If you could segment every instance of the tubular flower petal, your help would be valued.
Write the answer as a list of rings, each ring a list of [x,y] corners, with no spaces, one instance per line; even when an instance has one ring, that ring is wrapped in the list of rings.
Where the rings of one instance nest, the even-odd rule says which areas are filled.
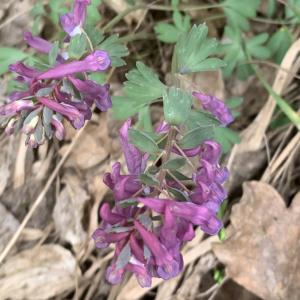
[[[29,46],[34,49],[38,51],[38,52],[45,53],[45,54],[49,53],[53,45],[49,42],[46,40],[36,36],[34,36],[29,32],[24,32],[24,39]]]
[[[207,95],[200,92],[194,92],[193,95],[195,97],[200,101],[204,109],[212,113],[222,124],[227,125],[234,121],[232,120],[234,119],[229,109],[224,103],[224,102],[220,100],[213,96]]]
[[[77,73],[88,72],[92,72],[105,71],[110,65],[110,59],[107,52],[101,50],[97,50],[91,54],[81,61],[75,61],[68,63],[58,65],[39,75],[36,79],[52,79],[64,77],[70,75]]]

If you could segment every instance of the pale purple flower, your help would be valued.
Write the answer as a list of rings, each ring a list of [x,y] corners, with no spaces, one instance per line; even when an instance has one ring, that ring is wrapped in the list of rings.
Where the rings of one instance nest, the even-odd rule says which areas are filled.
[[[97,50],[89,55],[84,59],[80,61],[73,61],[69,63],[61,64],[57,65],[51,69],[37,76],[37,79],[52,79],[64,77],[70,75],[77,73],[90,72],[94,72],[105,71],[110,65],[110,59],[107,52],[101,50]]]
[[[75,0],[74,5],[73,12],[61,16],[60,21],[63,28],[65,32],[69,34],[71,36],[73,36],[81,32],[81,28],[84,26],[86,18],[86,14],[87,6],[91,3],[90,0]]]
[[[13,116],[20,112],[21,111],[31,110],[35,108],[37,106],[30,100],[18,100],[7,104],[0,107],[0,116]]]
[[[36,36],[34,36],[29,32],[24,32],[24,39],[29,46],[34,49],[41,53],[43,53],[47,54],[50,52],[53,45],[51,43],[44,39]]]
[[[99,228],[93,233],[92,237],[94,240],[97,248],[106,248],[110,243],[114,243],[122,241],[127,237],[129,236],[129,232],[122,232],[118,233],[114,232],[106,232],[105,229]]]
[[[110,96],[109,91],[110,85],[108,84],[100,85],[95,82],[91,80],[84,80],[84,81],[76,78],[72,76],[69,76],[68,78],[78,91],[82,93],[84,96],[85,101],[90,104],[95,103],[98,108],[102,111],[106,111],[110,108],[112,107],[111,97]]]
[[[44,97],[39,97],[38,100],[40,103],[56,112],[57,112],[65,116],[72,124],[76,129],[83,127],[85,120],[84,116],[78,109],[71,105],[63,103],[59,103]]]
[[[62,123],[57,116],[53,115],[51,120],[51,124],[54,128],[55,136],[59,141],[63,140],[65,135],[65,131],[64,127]]]
[[[9,65],[9,70],[18,74],[26,78],[34,78],[38,77],[41,73],[39,70],[26,66],[24,63],[19,61],[19,62],[12,64]]]
[[[225,104],[224,102],[213,96],[207,95],[200,92],[194,92],[193,95],[195,97],[201,102],[203,108],[208,111],[212,113],[222,124],[227,125],[232,122],[233,122],[234,119],[232,114],[229,109]]]

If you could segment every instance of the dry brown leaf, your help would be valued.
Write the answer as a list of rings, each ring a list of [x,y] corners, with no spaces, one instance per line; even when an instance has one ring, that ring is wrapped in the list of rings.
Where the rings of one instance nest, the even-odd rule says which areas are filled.
[[[45,246],[38,247],[24,251],[15,256],[8,259],[0,268],[0,299],[20,299],[40,300],[52,298],[75,287],[75,283],[76,273],[79,272],[76,268],[76,261],[71,252],[58,245],[43,245]]]
[[[65,167],[77,167],[83,170],[93,167],[102,162],[107,156],[110,151],[110,141],[107,134],[106,119],[104,121],[104,115],[100,115],[103,119],[100,124],[89,123],[86,128],[83,136],[79,140],[77,145],[72,152],[69,158],[65,164]],[[60,155],[64,155],[68,149],[70,145],[66,144],[59,151]]]
[[[274,188],[265,183],[252,181],[244,184],[244,193],[240,203],[234,206],[231,215],[231,221],[232,225],[229,231],[229,238],[222,244],[214,245],[213,249],[219,260],[227,266],[227,274],[238,283],[264,299],[281,300],[281,299],[296,300],[300,299],[300,273],[299,269],[300,265],[300,228],[299,224],[300,216],[300,193],[294,199],[290,208],[286,208],[284,201]]]
[[[17,219],[0,203],[0,253],[1,253],[5,246],[19,226],[19,223]]]
[[[64,176],[63,181],[66,185],[60,193],[53,211],[53,217],[56,229],[59,233],[62,240],[70,242],[74,246],[78,245],[86,240],[87,234],[83,228],[82,224],[82,220],[84,215],[84,209],[86,202],[90,199],[86,191],[82,186],[81,180],[72,174],[68,173]]]

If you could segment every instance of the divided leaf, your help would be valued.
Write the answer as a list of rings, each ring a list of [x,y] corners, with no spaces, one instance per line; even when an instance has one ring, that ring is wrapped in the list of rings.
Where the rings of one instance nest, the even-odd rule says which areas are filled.
[[[146,105],[151,103],[157,99],[162,97],[164,93],[166,88],[164,84],[160,81],[157,75],[148,67],[141,62],[137,62],[136,68],[132,70],[128,73],[126,75],[127,80],[124,84],[124,96],[117,96],[113,97],[113,111],[115,118],[120,119],[125,119],[135,114]]]
[[[268,38],[268,34],[264,33],[260,34],[248,39],[244,39],[239,31],[231,27],[226,27],[225,32],[225,36],[230,42],[221,46],[220,50],[224,55],[224,60],[227,64],[223,71],[224,77],[227,78],[233,73],[234,69],[236,69],[238,78],[244,80],[248,78],[253,72],[252,67],[244,62],[248,61],[248,55],[251,57],[261,59],[266,59],[270,57],[271,53],[269,49],[264,45]]]
[[[78,34],[71,38],[70,44],[68,49],[68,53],[70,57],[76,59],[80,59],[83,54],[85,53],[87,45],[87,41],[85,36],[83,35],[85,34]]]
[[[231,149],[234,144],[236,144],[240,143],[240,138],[238,134],[232,130],[228,128],[222,127],[215,127],[214,130],[214,138],[220,145],[221,143],[223,153],[228,153]]]
[[[208,27],[204,24],[200,25],[194,25],[190,31],[186,34],[182,34],[177,43],[175,49],[175,58],[176,72],[184,74],[195,72],[215,70],[225,66],[225,63],[221,59],[217,58],[208,58],[212,55],[216,54],[218,45],[216,39],[207,39]]]
[[[229,25],[235,28],[236,29],[240,29],[246,31],[250,30],[250,25],[248,19],[256,17],[256,12],[260,4],[260,0],[253,0],[245,2],[240,0],[225,0],[223,3],[223,9],[226,16],[228,20]]]

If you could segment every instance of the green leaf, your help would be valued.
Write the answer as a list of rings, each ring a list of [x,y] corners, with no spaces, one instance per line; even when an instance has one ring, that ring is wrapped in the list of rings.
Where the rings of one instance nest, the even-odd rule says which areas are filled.
[[[243,98],[241,97],[232,97],[234,98],[227,99],[226,102],[227,107],[231,110],[231,112],[235,118],[239,116],[240,114],[240,113],[237,109],[239,108],[243,101]]]
[[[158,186],[160,184],[158,180],[152,175],[150,174],[145,173],[140,175],[140,179],[142,183],[148,186]]]
[[[124,84],[124,88],[123,90],[124,96],[117,96],[113,97],[113,113],[115,118],[122,120],[126,119],[131,116],[132,116],[145,106],[162,97],[165,90],[165,85],[161,82],[156,74],[149,68],[142,63],[137,61],[137,67],[126,74],[127,81]]]
[[[23,60],[29,56],[28,54],[22,51],[15,48],[5,47],[0,47],[0,75],[5,74],[3,73],[7,72],[8,68],[9,65],[16,62],[16,61]]]
[[[139,112],[137,127],[139,129],[148,132],[153,132],[153,129],[151,117],[151,112],[149,106],[144,106],[146,107],[141,108]]]
[[[116,205],[122,208],[125,208],[133,206],[137,206],[138,204],[137,200],[133,198],[128,199],[122,200],[117,202]]]
[[[48,55],[48,57],[49,65],[52,66],[56,63],[56,60],[59,53],[59,42],[57,41],[55,42],[54,42],[52,47]]]
[[[70,1],[69,0],[65,1],[57,0],[50,0],[48,6],[49,4],[50,10],[50,14],[48,15],[53,23],[58,25],[59,23],[59,17],[64,14],[68,12],[68,10],[66,4],[70,3]]]
[[[186,92],[178,88],[172,87],[171,87],[168,92],[164,92],[163,98],[164,114],[166,122],[172,125],[179,125],[185,122],[188,117],[189,117],[191,110],[192,100],[192,96],[190,95]]]
[[[229,128],[221,127],[215,127],[214,129],[214,133],[215,133],[214,137],[217,142],[221,144],[223,153],[228,153],[231,149],[234,144],[238,144],[240,142],[240,138],[238,134],[230,129]]]
[[[193,110],[190,115],[189,117],[184,124],[188,131],[196,128],[202,127],[219,126],[220,124],[220,122],[211,114],[201,111],[195,111]]]
[[[250,27],[248,19],[256,17],[256,11],[257,11],[260,4],[260,0],[253,0],[245,2],[240,0],[225,0],[223,3],[223,9],[226,16],[228,20],[229,25],[237,29],[241,29],[242,30],[247,31],[251,28]]]
[[[300,0],[288,0],[287,2],[286,0],[285,11],[285,16],[286,18],[291,20],[294,23],[299,23],[300,21]]]
[[[270,51],[271,51],[271,55],[274,61],[278,64],[280,64],[286,53],[290,47],[293,42],[293,38],[292,35],[286,27],[281,27],[278,31],[274,33],[268,42],[267,46]]]
[[[189,201],[189,199],[187,195],[185,193],[178,189],[170,187],[167,188],[170,193],[174,196],[176,200],[183,201]]]
[[[111,61],[113,67],[118,67],[122,66],[126,64],[124,60],[121,58],[127,56],[129,53],[127,47],[120,43],[119,40],[119,36],[116,34],[110,36],[100,43],[97,47],[97,49],[101,49],[102,50],[107,51],[110,57]]]
[[[136,69],[131,70],[130,72],[126,74],[127,81],[124,84],[124,91],[127,96],[132,97],[138,99],[142,102],[147,103],[162,97],[165,90],[165,85],[161,82],[156,74],[151,69],[141,62],[136,62]]]
[[[182,157],[178,157],[180,158],[175,158],[168,161],[162,165],[162,168],[172,170],[176,170],[184,166],[186,162],[186,159]]]
[[[193,148],[201,144],[204,140],[208,139],[212,139],[214,136],[214,127],[207,127],[201,128],[203,127],[198,127],[187,132],[182,138],[179,142],[179,146],[184,149],[188,149]]]
[[[177,72],[183,74],[202,71],[215,70],[226,65],[220,59],[213,58],[209,58],[209,56],[213,55],[217,52],[218,42],[214,39],[207,39],[208,27],[204,24],[198,26],[194,25],[188,33],[182,34],[177,43],[175,47],[175,63]]]
[[[129,139],[130,143],[134,144],[135,146],[143,152],[153,154],[157,154],[160,150],[155,142],[150,135],[144,132],[136,130],[137,129],[130,129],[129,132]]]
[[[224,77],[227,78],[231,75],[235,68],[236,69],[239,80],[244,80],[253,74],[253,70],[251,66],[247,64],[248,60],[248,55],[254,58],[262,59],[266,59],[270,57],[271,53],[270,51],[264,44],[268,38],[268,35],[264,33],[253,37],[249,39],[244,39],[241,32],[231,27],[225,27],[225,37],[228,42],[220,47],[220,51],[224,56],[224,61],[226,62],[226,66],[223,70]]]
[[[101,20],[101,16],[98,10],[98,6],[100,5],[102,1],[100,0],[92,0],[90,5],[87,8],[87,16],[86,21],[88,25],[94,26]]]
[[[179,172],[175,170],[170,170],[172,171],[169,171],[175,178],[181,181],[186,180],[184,181],[190,180],[192,179]],[[171,177],[173,176],[170,176],[167,172],[166,178],[169,180],[175,180]]]
[[[81,58],[86,51],[87,45],[87,40],[84,34],[78,34],[74,36],[71,39],[68,50],[68,55],[69,53],[70,58],[79,59]]]
[[[163,23],[162,22],[155,25],[154,29],[158,39],[164,42],[169,43],[176,43],[179,39],[180,35],[188,32],[191,26],[191,24],[190,17],[186,15],[185,16],[181,14],[177,9],[173,14],[173,19],[174,25]]]
[[[267,15],[268,17],[272,17],[274,14],[276,10],[277,5],[277,1],[275,0],[268,0],[267,11]]]

